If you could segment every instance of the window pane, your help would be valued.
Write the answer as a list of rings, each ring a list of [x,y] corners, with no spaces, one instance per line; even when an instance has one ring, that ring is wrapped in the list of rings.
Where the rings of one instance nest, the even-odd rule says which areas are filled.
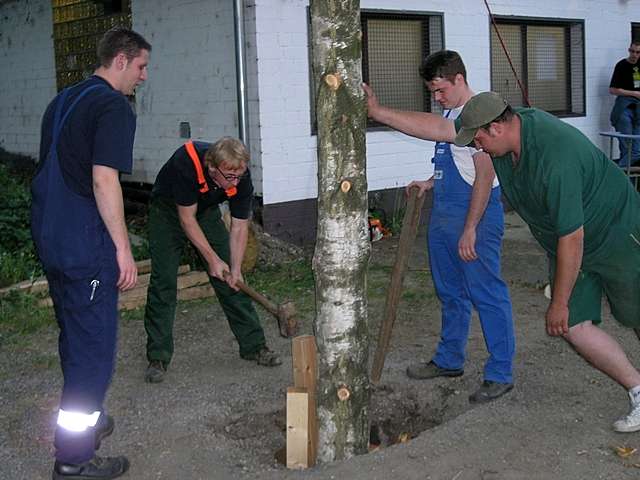
[[[528,93],[531,104],[536,107],[551,112],[565,112],[569,110],[567,90],[567,54],[565,46],[565,28],[558,26],[527,26],[528,83]]]
[[[424,111],[424,103],[425,87],[419,75],[419,67],[422,61],[422,21],[415,21],[388,19],[369,19],[367,23],[368,37],[368,58],[369,82],[383,105],[399,109]]]
[[[503,96],[512,106],[524,106],[523,96],[517,81],[510,66],[506,55],[496,34],[493,28],[491,30],[491,48],[492,56],[491,81],[492,89]],[[504,25],[498,25],[499,31],[519,78],[523,81],[522,26],[518,25]]]

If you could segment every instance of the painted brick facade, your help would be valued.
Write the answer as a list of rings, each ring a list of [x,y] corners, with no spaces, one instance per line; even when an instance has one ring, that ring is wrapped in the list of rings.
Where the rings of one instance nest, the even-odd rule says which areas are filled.
[[[137,93],[138,129],[135,146],[135,172],[131,180],[152,182],[159,168],[183,139],[179,136],[179,122],[189,122],[193,139],[214,140],[223,135],[238,135],[232,2],[228,0],[132,0],[133,28],[144,34],[154,46],[148,81]],[[265,206],[316,198],[316,138],[311,134],[307,0],[245,0],[245,17],[250,139],[255,187]],[[8,151],[35,156],[38,150],[40,116],[55,92],[55,81],[50,0],[5,0],[0,3],[0,59],[3,63],[0,78],[0,146]],[[591,0],[560,2],[549,0],[502,0],[489,2],[496,15],[584,20],[586,79],[586,116],[565,119],[606,150],[608,146],[597,133],[609,129],[608,116],[614,100],[607,88],[614,63],[626,55],[632,21],[640,21],[640,14],[630,3],[613,0]],[[361,0],[361,8],[443,13],[445,47],[459,51],[467,64],[470,84],[477,91],[490,89],[490,25],[483,1],[465,0],[453,4],[448,0]],[[429,176],[432,144],[380,128],[367,134],[368,189],[383,190],[403,186],[413,179]]]
[[[56,90],[53,46],[51,39],[53,33],[51,3],[47,0],[35,0],[27,1],[11,0],[0,3],[0,147],[11,152],[26,154],[35,157],[39,149],[41,116]]]

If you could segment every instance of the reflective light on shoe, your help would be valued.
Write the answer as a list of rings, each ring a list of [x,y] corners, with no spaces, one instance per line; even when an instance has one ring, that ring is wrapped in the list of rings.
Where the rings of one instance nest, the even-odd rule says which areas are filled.
[[[100,415],[99,410],[91,414],[87,414],[78,412],[71,412],[60,409],[58,414],[57,425],[66,430],[74,432],[84,432],[87,428],[95,426]]]

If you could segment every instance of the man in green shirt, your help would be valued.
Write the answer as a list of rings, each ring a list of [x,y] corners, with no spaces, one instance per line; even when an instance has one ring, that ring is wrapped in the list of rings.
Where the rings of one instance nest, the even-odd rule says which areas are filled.
[[[552,299],[546,313],[546,329],[549,336],[563,336],[582,357],[628,390],[631,404],[631,412],[615,422],[612,427],[619,432],[640,431],[640,373],[630,362],[618,342],[595,325],[601,323],[601,297],[606,295],[614,316],[623,326],[640,328],[640,197],[621,170],[575,128],[545,112],[534,109],[513,109],[498,95],[492,92],[483,92],[469,100],[455,123],[426,112],[416,119],[415,133],[422,138],[465,145],[472,143],[490,155],[504,194],[517,213],[528,223],[533,235],[547,252],[551,261]]]

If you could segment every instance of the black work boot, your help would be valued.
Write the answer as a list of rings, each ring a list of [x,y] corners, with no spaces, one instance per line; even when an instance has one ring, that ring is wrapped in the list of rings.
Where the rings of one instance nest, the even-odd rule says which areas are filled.
[[[507,393],[513,389],[513,383],[501,383],[485,380],[481,385],[476,392],[469,396],[469,401],[472,403],[485,403],[498,398]]]
[[[96,455],[90,460],[80,464],[69,464],[56,461],[54,465],[52,477],[53,480],[103,480],[114,479],[124,474],[129,469],[129,462],[127,458],[123,456],[115,457],[100,457]]]
[[[101,441],[112,434],[114,430],[115,424],[113,417],[105,414],[103,419],[101,418],[96,426],[95,431],[95,450],[100,449]]]
[[[432,361],[425,363],[425,362],[409,365],[406,370],[406,373],[409,378],[416,379],[431,379],[439,377],[457,377],[464,374],[464,369],[449,369],[441,368]]]

